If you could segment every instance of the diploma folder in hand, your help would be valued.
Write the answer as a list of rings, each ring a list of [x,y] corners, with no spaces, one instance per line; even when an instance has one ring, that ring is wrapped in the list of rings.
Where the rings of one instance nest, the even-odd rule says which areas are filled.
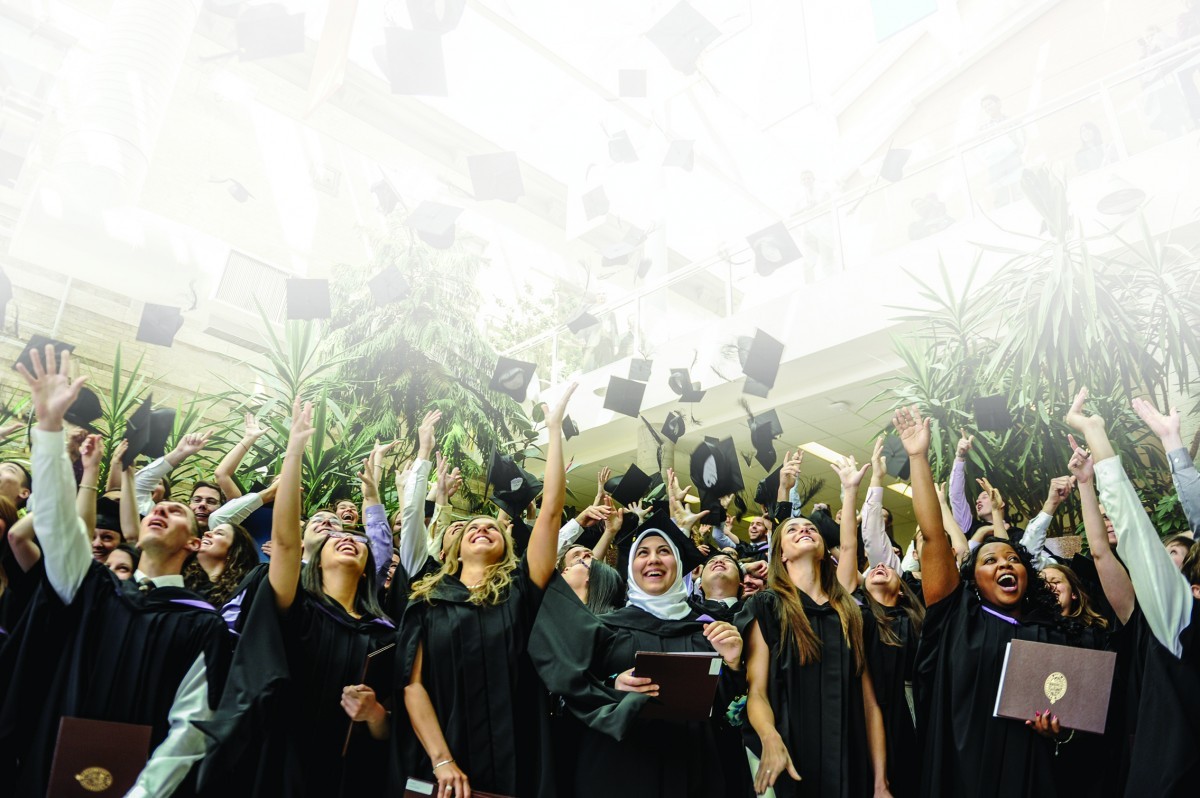
[[[425,796],[433,796],[437,794],[437,784],[413,778],[408,778],[404,794],[404,798],[425,798]],[[471,795],[476,798],[508,798],[510,797],[497,794],[478,791],[472,788]]]
[[[634,675],[639,678],[649,678],[660,687],[658,696],[645,705],[639,718],[676,721],[701,721],[710,718],[722,662],[715,652],[677,652],[673,653],[638,651],[635,658]]]
[[[1057,716],[1063,728],[1100,734],[1104,733],[1116,659],[1116,653],[1020,640],[1013,640],[1008,644],[993,716],[1022,720],[1031,720],[1036,712],[1043,712],[1048,709]]]
[[[60,722],[47,793],[48,798],[80,798],[100,794],[117,796],[124,795],[133,787],[148,759],[152,730],[150,726],[67,717],[62,717]]]

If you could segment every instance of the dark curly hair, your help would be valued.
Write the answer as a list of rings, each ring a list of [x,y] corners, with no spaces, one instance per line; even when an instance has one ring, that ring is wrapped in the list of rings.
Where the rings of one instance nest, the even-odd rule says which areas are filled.
[[[1069,626],[1070,619],[1063,619],[1055,593],[1039,576],[1029,552],[1019,543],[1005,538],[989,535],[981,541],[980,545],[972,550],[960,569],[960,576],[968,590],[977,591],[975,576],[976,564],[981,551],[990,543],[1001,543],[1013,549],[1026,569],[1026,588],[1019,605],[1023,621],[1043,623],[1061,626]]]

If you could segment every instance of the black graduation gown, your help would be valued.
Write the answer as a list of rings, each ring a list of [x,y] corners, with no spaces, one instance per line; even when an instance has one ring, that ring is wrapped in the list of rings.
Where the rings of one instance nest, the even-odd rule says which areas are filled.
[[[200,787],[206,796],[268,795],[329,797],[355,795],[364,789],[378,794],[391,775],[390,743],[372,739],[364,723],[355,724],[346,758],[341,755],[351,722],[339,704],[344,686],[361,683],[368,654],[396,641],[396,627],[387,619],[355,619],[338,606],[331,606],[300,588],[288,613],[280,615],[269,579],[260,579],[249,607],[243,607],[244,623],[226,693],[213,719],[197,725],[211,738],[208,753],[200,769]],[[366,683],[374,689],[379,700],[386,702],[394,691],[390,656],[372,664]]]
[[[742,612],[744,601],[740,599],[728,606],[724,601],[704,599],[696,597],[688,602],[699,614],[708,616],[718,621],[722,621],[731,623],[738,627],[740,632],[746,620],[746,616]]]
[[[918,795],[920,764],[919,748],[914,719],[906,691],[906,682],[912,681],[919,635],[914,634],[909,616],[902,607],[885,608],[893,630],[900,641],[899,645],[885,643],[880,636],[880,625],[874,624],[874,634],[863,634],[866,657],[876,698],[881,710],[887,745],[887,764],[889,787],[895,798]],[[864,618],[870,611],[864,609]]]
[[[228,667],[231,638],[216,610],[183,588],[161,587],[144,593],[120,580],[101,564],[93,561],[70,605],[65,605],[45,578],[38,586],[27,610],[0,652],[0,781],[7,796],[44,796],[61,716],[151,725],[151,750],[160,745],[169,731],[168,715],[180,683],[199,656],[204,654],[210,707],[217,704]],[[175,795],[191,794],[190,780],[186,780]]]
[[[1129,624],[1133,638],[1129,693],[1131,705],[1128,731],[1133,733],[1130,766],[1125,795],[1131,798],[1151,795],[1183,798],[1196,795],[1200,779],[1200,600],[1193,600],[1190,621],[1180,638],[1184,655],[1179,659],[1155,639],[1139,609],[1134,611]]]
[[[819,605],[801,591],[800,596],[808,619],[821,644],[821,660],[801,666],[795,647],[783,648],[777,595],[769,588],[752,595],[746,606],[771,652],[768,695],[775,717],[775,725],[802,779],[799,783],[783,773],[774,783],[776,798],[841,796],[847,798],[872,795],[874,781],[866,733],[861,676],[855,672],[853,654],[844,637],[839,616],[830,604]],[[761,757],[761,742],[747,721],[745,728],[747,747]],[[864,637],[876,635],[869,614],[864,617]]]
[[[923,587],[922,580],[910,572],[906,571],[901,574],[901,580],[906,583],[924,607],[925,603],[923,593]]]
[[[974,591],[962,583],[949,595],[927,609],[918,650],[913,692],[923,739],[921,795],[934,797],[995,798],[1034,795],[1053,797],[1058,794],[1056,765],[1053,743],[1035,734],[1022,721],[992,717],[1007,645],[1013,639],[1089,647],[1094,647],[1090,633],[1087,640],[1067,640],[1054,623],[1016,623],[982,606]]]
[[[748,767],[737,732],[729,726],[726,715],[730,702],[745,692],[744,674],[723,667],[710,720],[690,724],[637,718],[648,696],[618,691],[606,685],[609,678],[634,666],[636,652],[709,652],[713,650],[703,633],[703,622],[695,609],[683,620],[664,620],[631,606],[598,617],[591,614],[562,579],[552,580],[530,644],[530,653],[547,688],[563,697],[567,710],[582,723],[571,795],[577,798],[658,798],[662,796],[721,798],[746,794],[750,784]]]
[[[3,569],[8,583],[0,597],[0,642],[15,628],[33,596],[36,589],[44,574],[44,565],[41,559],[27,572],[22,570],[5,541],[0,541],[0,565]]]
[[[523,798],[554,795],[554,767],[549,751],[549,712],[546,693],[537,679],[527,652],[529,637],[544,593],[530,578],[527,562],[522,557],[503,602],[489,607],[469,603],[470,591],[456,576],[446,576],[431,601],[410,601],[403,617],[397,660],[397,690],[409,683],[419,643],[424,645],[422,683],[428,693],[452,757],[475,789]],[[414,737],[400,697],[394,713],[394,737],[399,738],[408,775],[435,782],[430,761]]]

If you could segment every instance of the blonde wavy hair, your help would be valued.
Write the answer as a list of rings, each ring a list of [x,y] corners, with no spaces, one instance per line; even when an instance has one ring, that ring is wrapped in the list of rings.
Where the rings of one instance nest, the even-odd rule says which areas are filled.
[[[478,586],[468,587],[470,594],[469,602],[479,606],[492,606],[502,603],[507,596],[512,580],[512,575],[518,564],[513,541],[511,535],[496,519],[489,516],[477,516],[468,520],[461,534],[452,542],[440,570],[415,582],[409,595],[412,601],[422,600],[433,604],[435,591],[447,576],[458,574],[461,568],[460,552],[462,543],[472,525],[480,521],[485,521],[501,532],[504,542],[504,551],[500,559],[486,568],[483,581]]]

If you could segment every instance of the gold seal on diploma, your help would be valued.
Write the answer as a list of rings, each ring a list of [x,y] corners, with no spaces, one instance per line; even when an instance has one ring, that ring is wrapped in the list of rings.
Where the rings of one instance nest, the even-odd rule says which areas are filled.
[[[1067,693],[1068,685],[1065,675],[1060,672],[1052,672],[1047,677],[1044,684],[1044,693],[1053,705]]]
[[[90,792],[103,792],[113,785],[113,777],[109,771],[101,767],[89,767],[74,776],[82,788]]]

